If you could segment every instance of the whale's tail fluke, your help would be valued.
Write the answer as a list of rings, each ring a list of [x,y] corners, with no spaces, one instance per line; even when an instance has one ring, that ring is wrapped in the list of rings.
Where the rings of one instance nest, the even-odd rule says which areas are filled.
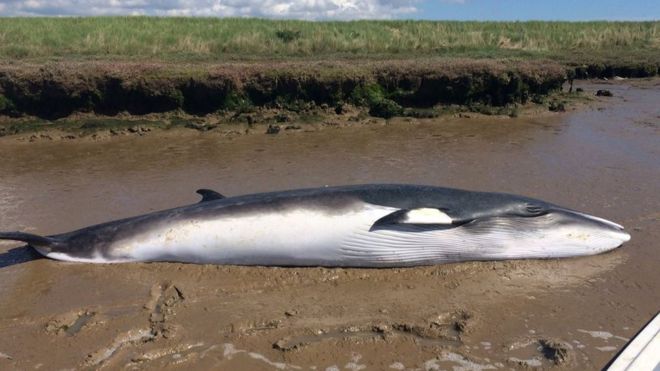
[[[52,237],[46,237],[28,233],[18,232],[0,232],[0,240],[10,240],[21,241],[26,243],[34,247],[40,247],[49,248],[58,245],[60,241]]]

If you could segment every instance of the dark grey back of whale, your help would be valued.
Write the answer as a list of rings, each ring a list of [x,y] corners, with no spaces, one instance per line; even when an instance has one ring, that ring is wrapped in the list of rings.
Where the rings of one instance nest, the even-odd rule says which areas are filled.
[[[296,205],[295,199],[299,204],[317,204],[319,208],[334,209],[347,200],[357,199],[367,203],[401,209],[436,208],[446,213],[456,222],[464,222],[486,216],[514,215],[519,216],[538,216],[557,206],[537,199],[502,193],[480,192],[441,187],[399,184],[369,184],[359,185],[301,189],[278,192],[261,193],[227,198],[215,201],[213,205],[199,205],[208,209],[241,203],[259,205],[263,207],[279,207],[285,199],[287,205]]]

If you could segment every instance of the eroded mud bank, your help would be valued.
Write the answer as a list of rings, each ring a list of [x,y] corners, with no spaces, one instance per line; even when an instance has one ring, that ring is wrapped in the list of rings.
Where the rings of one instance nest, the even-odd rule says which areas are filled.
[[[537,99],[559,89],[566,78],[566,69],[552,62],[524,62],[481,60],[451,60],[440,59],[388,62],[366,61],[297,62],[202,64],[186,65],[147,63],[66,62],[32,65],[24,63],[0,65],[0,114],[13,117],[26,115],[49,119],[63,118],[77,112],[92,112],[105,115],[115,115],[121,112],[138,115],[179,110],[190,114],[203,115],[221,110],[239,112],[255,107],[280,108],[300,110],[309,104],[317,106],[325,105],[341,110],[344,103],[367,108],[372,116],[389,117],[402,115],[405,108],[426,108],[441,104],[502,106]]]

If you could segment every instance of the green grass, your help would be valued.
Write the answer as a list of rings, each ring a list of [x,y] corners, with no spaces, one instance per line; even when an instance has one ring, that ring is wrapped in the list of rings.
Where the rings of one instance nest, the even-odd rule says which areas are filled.
[[[660,21],[636,22],[469,22],[447,21],[367,21],[333,22],[283,21],[255,19],[121,17],[92,17],[88,18],[0,18],[0,60],[103,59],[155,60],[168,61],[201,61],[261,59],[320,58],[330,57],[355,58],[407,58],[417,56],[542,58],[558,58],[564,61],[627,59],[657,63],[660,59]]]

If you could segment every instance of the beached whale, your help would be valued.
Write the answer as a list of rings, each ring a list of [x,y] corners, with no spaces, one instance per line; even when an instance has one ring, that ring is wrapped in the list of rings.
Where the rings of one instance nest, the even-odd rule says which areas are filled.
[[[478,192],[428,186],[384,184],[328,187],[226,197],[209,190],[198,190],[203,197],[199,203],[92,226],[75,231],[46,237],[19,232],[0,233],[0,238],[25,242],[47,257],[67,261],[102,263],[162,261],[249,265],[373,267],[388,267],[426,265],[461,261],[536,258],[555,258],[597,254],[616,248],[631,238],[621,226],[609,221],[531,198],[506,194]]]

